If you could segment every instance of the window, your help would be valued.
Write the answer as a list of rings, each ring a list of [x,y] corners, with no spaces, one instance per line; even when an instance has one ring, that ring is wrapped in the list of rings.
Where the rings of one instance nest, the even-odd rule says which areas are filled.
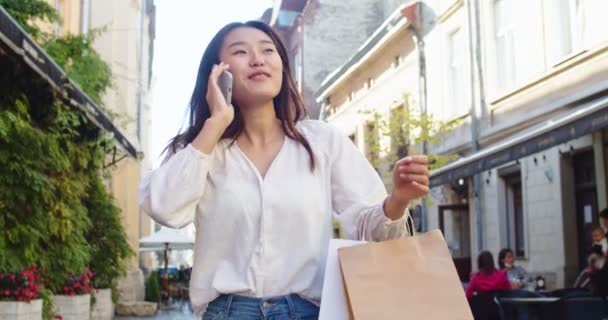
[[[572,0],[551,0],[543,2],[544,14],[544,30],[546,42],[546,55],[549,68],[559,62],[573,51],[573,41],[574,31],[571,16],[571,9]]]
[[[371,77],[367,79],[366,85],[368,89],[372,87],[373,86],[375,82],[373,78],[371,78]]]
[[[568,10],[567,14],[569,18],[568,25],[570,27],[571,39],[571,45],[574,51],[579,51],[608,40],[608,28],[606,28],[605,13],[608,9],[608,2],[599,0],[560,0],[560,5],[563,1],[564,10]]]
[[[399,56],[395,56],[394,60],[393,65],[395,68],[399,66],[401,61],[401,57],[398,55]]]
[[[449,85],[448,83],[450,100],[447,105],[449,106],[448,115],[452,117],[461,115],[467,113],[468,82],[467,80],[466,63],[468,43],[465,41],[464,32],[461,27],[449,34],[448,39],[449,65]]]
[[[584,49],[608,41],[608,31],[606,19],[606,12],[608,12],[608,1],[602,0],[570,0],[574,2],[573,7],[577,7],[576,16],[578,27],[578,31],[582,43],[580,49]]]
[[[608,28],[606,28],[605,14],[608,10],[608,1],[588,0],[543,0],[543,7],[544,30],[546,42],[546,54],[549,68],[559,63],[572,54],[577,53],[588,48],[608,40]]]
[[[525,241],[524,224],[523,209],[522,186],[521,173],[518,171],[507,175],[502,176],[505,186],[505,204],[507,235],[507,245],[514,250],[516,257],[525,257]]]
[[[497,77],[496,82],[498,91],[508,89],[514,86],[516,77],[515,66],[515,56],[514,37],[516,12],[513,0],[495,0],[494,5],[495,36],[496,46],[496,55]]]

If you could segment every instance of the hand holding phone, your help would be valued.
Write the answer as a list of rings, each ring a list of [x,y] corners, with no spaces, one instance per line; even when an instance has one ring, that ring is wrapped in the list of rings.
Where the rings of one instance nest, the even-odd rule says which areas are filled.
[[[231,104],[232,86],[232,74],[228,73],[229,65],[221,62],[213,67],[209,76],[207,86],[206,101],[209,108],[210,118],[215,119],[213,123],[219,123],[221,127],[230,125],[234,118],[234,109]]]
[[[225,99],[227,105],[231,106],[232,87],[233,81],[233,77],[231,73],[229,71],[225,70],[220,75],[218,79],[218,85]]]

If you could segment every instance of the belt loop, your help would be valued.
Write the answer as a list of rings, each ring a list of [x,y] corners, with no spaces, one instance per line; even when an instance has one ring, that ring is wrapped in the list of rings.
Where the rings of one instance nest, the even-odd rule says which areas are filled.
[[[229,314],[229,313],[233,299],[233,295],[228,295],[225,308],[225,315],[228,316]]]
[[[290,317],[294,319],[296,318],[296,314],[293,300],[292,299],[293,295],[286,295],[285,298],[289,308],[289,313]]]

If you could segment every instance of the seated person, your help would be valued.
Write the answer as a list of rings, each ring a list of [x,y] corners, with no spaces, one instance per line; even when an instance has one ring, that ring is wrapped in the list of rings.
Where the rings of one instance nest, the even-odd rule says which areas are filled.
[[[506,272],[496,269],[494,263],[492,254],[488,251],[482,251],[478,257],[478,272],[473,275],[466,291],[467,299],[474,295],[489,291],[502,290],[507,290],[511,289],[511,285],[509,282]]]
[[[608,208],[604,208],[600,213],[601,226],[606,230],[605,237],[606,238],[608,239]]]
[[[599,245],[594,245],[592,252],[588,259],[589,263],[589,285],[592,292],[595,296],[606,297],[608,296],[608,265],[606,262],[607,258],[603,253]]]
[[[603,253],[601,245],[593,245],[589,252],[587,260],[587,266],[580,273],[575,281],[574,286],[576,288],[580,288],[587,289],[594,292],[594,286],[598,287],[597,280],[600,280],[598,276],[593,274],[601,270],[606,269],[606,259]],[[593,280],[595,280],[595,284]]]
[[[506,272],[513,289],[526,289],[531,285],[533,285],[533,279],[523,267],[514,265],[514,257],[512,249],[505,248],[500,251],[498,259],[499,269]]]
[[[605,236],[604,231],[599,225],[594,225],[591,230],[592,239],[593,241],[592,245],[596,247],[596,245],[601,247],[602,253],[604,256],[608,255],[608,240]]]

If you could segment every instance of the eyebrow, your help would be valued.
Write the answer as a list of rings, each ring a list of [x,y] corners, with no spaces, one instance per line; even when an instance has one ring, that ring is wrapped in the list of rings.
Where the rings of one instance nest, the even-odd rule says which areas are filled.
[[[235,46],[241,45],[245,45],[246,43],[242,41],[237,41],[232,43],[227,47],[230,48],[231,48]],[[265,44],[269,44],[274,45],[274,43],[272,41],[268,40],[260,40],[259,43]]]

